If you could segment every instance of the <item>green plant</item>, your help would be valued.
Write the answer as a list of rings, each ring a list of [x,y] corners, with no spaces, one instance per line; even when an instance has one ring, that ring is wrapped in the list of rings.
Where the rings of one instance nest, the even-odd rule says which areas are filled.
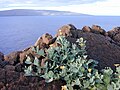
[[[59,45],[56,47],[51,47],[46,51],[47,55],[45,55],[45,54],[43,50],[39,50],[38,48],[34,49],[33,50],[37,53],[42,56],[46,56],[48,59],[50,59],[46,61],[44,67],[40,66],[40,60],[37,59],[37,57],[35,57],[35,60],[31,61],[32,60],[28,57],[25,63],[30,65],[28,66],[30,67],[26,67],[25,72],[26,75],[38,76],[43,77],[46,81],[48,83],[52,82],[54,80],[58,80],[62,79],[62,80],[66,81],[66,85],[62,86],[62,90],[71,90],[75,89],[72,87],[76,86],[79,87],[80,90],[119,90],[120,88],[120,67],[117,67],[115,73],[112,72],[114,71],[110,68],[109,67],[102,70],[101,71],[101,72],[96,69],[95,67],[97,66],[98,62],[94,60],[90,59],[87,59],[87,57],[85,47],[86,47],[85,44],[87,42],[82,39],[84,38],[81,38],[76,41],[78,44],[78,45],[71,43],[63,36],[59,36],[56,41],[56,43]],[[33,70],[33,65],[36,66],[36,71]],[[43,71],[43,73],[40,72]]]
[[[24,72],[25,72],[25,76],[39,76],[41,73],[41,68],[39,60],[36,56],[35,59],[32,61],[28,55],[27,58],[25,62],[25,63],[29,65],[28,68],[26,65]]]
[[[39,55],[45,57],[45,54],[44,50],[40,49],[39,51],[39,46],[35,47],[32,47],[32,50]]]

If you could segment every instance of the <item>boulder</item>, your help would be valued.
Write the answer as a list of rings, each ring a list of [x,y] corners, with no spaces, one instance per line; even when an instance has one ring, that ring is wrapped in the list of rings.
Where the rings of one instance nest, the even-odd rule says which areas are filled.
[[[25,56],[31,56],[32,59],[33,55],[35,55],[34,52],[30,46],[29,48],[27,48],[21,51],[21,53],[19,55],[20,59],[19,60],[21,64],[25,61],[27,57]]]
[[[82,29],[83,32],[91,32],[92,29],[88,26],[84,26]]]
[[[108,35],[109,35],[109,32],[107,36],[105,30],[101,28],[101,27],[97,25],[93,25],[92,28],[91,28],[87,26],[83,27],[83,29],[81,30],[78,29],[74,30],[70,30],[70,26],[68,25],[66,25],[62,27],[58,30],[57,36],[58,35],[59,37],[61,31],[63,33],[60,35],[66,36],[68,40],[72,43],[76,43],[76,40],[81,37],[82,37],[86,40],[87,44],[86,42],[86,48],[88,56],[89,59],[93,59],[98,61],[99,62],[98,67],[98,69],[102,69],[106,67],[111,67],[112,69],[116,69],[115,68],[114,64],[119,63],[120,63],[120,47],[115,43],[117,42],[113,41]]]
[[[112,39],[120,46],[120,27],[118,27],[114,28],[114,29],[107,32],[109,37]]]
[[[70,24],[66,25],[65,25],[59,28],[57,32],[56,37],[59,36],[63,35],[63,36],[76,37],[77,37],[77,34],[75,33],[77,29],[74,25]]]
[[[106,31],[99,26],[97,25],[93,25],[92,28],[91,32],[98,34],[106,35]]]
[[[4,59],[5,61],[9,61],[10,64],[15,65],[21,61],[19,61],[20,57],[19,54],[20,56],[21,51],[16,51],[14,52],[13,52],[9,54],[4,56]]]
[[[40,36],[34,45],[35,46],[39,46],[39,48],[46,48],[47,46],[53,38],[52,35],[51,35],[47,33],[43,35],[42,36],[41,38]]]
[[[119,34],[120,32],[120,27],[116,27],[112,29],[113,30],[108,31],[108,36],[112,38],[117,34]]]
[[[98,61],[99,63],[98,69],[102,69],[106,67],[111,67],[112,69],[116,69],[115,68],[114,64],[119,63],[120,63],[120,54],[119,56],[120,52],[120,48],[119,46],[115,44],[110,42],[111,41],[109,37],[104,36],[100,34],[91,33],[87,32],[83,32],[79,31],[78,36],[78,38],[83,37],[84,39],[85,41],[86,39],[86,48],[88,56],[89,59],[93,59]],[[73,38],[69,37],[67,38],[70,42],[75,43],[77,42],[74,42],[78,39],[77,38]]]
[[[21,63],[21,65],[26,58],[26,55],[30,55],[33,56],[34,54],[34,52],[33,52],[31,47],[25,49],[23,49],[25,50],[13,52],[9,54],[4,56],[4,60],[6,60],[3,62],[9,62],[9,64],[14,65],[18,65],[16,64]]]

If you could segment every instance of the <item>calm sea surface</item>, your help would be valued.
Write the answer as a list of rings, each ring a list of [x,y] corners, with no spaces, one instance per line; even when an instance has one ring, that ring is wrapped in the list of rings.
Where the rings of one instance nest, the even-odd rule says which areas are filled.
[[[101,16],[12,16],[10,17],[0,17],[0,52],[4,52],[2,53],[7,54],[9,53],[17,50],[21,50],[30,46],[33,45],[38,38],[38,37],[47,32],[53,35],[54,36],[58,29],[59,28],[64,25],[67,24],[74,24],[77,28],[81,29],[82,27],[86,25],[91,26],[94,24],[100,25],[103,28],[107,31],[110,30],[115,27],[120,26],[120,16],[116,17],[110,17],[112,16],[107,17]]]

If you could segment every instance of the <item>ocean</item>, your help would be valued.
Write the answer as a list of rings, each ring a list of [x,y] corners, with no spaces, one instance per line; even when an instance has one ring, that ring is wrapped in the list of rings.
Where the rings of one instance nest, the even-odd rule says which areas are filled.
[[[68,24],[72,24],[76,26],[77,28],[82,29],[83,26],[87,26],[86,25],[91,27],[93,24],[101,26],[102,28],[106,30],[106,31],[111,30],[115,27],[116,27],[120,26],[120,16],[11,16],[7,17],[0,17],[0,52],[3,52],[5,54],[9,54],[11,52],[15,51],[22,50],[30,46],[34,45],[34,44],[38,38],[39,37],[43,34],[45,33],[49,33],[53,35],[54,36],[59,28],[64,25]]]

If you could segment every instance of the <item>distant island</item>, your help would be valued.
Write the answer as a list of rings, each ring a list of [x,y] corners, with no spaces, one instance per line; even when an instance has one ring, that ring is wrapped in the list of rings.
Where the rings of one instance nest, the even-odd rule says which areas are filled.
[[[71,12],[67,11],[63,11],[49,10],[39,10],[25,9],[15,9],[11,10],[8,10],[0,11],[0,16],[61,16],[59,15],[72,16],[70,15],[75,16],[90,16],[90,15],[79,13]]]

